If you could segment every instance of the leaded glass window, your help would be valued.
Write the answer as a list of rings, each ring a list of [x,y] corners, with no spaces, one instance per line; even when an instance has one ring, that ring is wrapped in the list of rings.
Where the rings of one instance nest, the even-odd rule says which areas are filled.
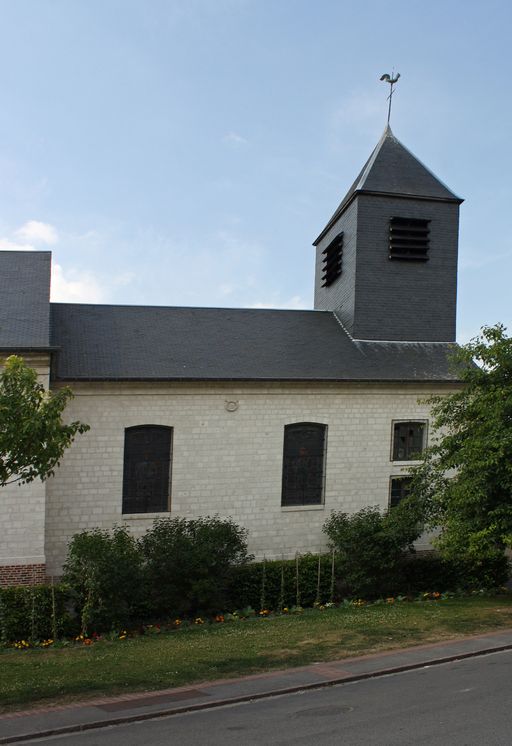
[[[396,507],[403,499],[409,495],[410,491],[412,478],[405,476],[391,477],[390,494],[390,508]]]
[[[293,506],[323,504],[326,433],[327,429],[326,425],[314,423],[297,423],[285,426],[284,439],[282,493],[282,506]]]
[[[419,458],[425,446],[426,422],[395,422],[393,428],[393,436],[392,461],[401,461],[414,460]]]
[[[122,511],[126,513],[166,512],[169,508],[170,475],[172,440],[172,428],[152,425],[146,425],[125,429],[125,436]]]

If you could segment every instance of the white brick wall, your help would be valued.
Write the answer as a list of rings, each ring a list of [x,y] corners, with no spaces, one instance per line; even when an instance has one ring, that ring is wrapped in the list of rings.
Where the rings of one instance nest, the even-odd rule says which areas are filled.
[[[23,485],[13,484],[0,489],[0,501],[2,513],[2,520],[0,536],[0,566],[43,564],[45,560],[44,544],[45,540],[45,485],[39,479],[31,483]],[[39,380],[47,387],[49,372],[49,360],[47,355],[25,356],[25,361],[38,371]],[[4,364],[2,358],[0,365]]]
[[[321,527],[331,510],[355,511],[366,505],[388,505],[390,475],[401,475],[401,468],[390,461],[392,419],[428,419],[428,408],[417,400],[449,389],[424,385],[320,384],[82,384],[74,386],[76,398],[68,406],[67,417],[87,422],[92,430],[79,438],[66,454],[56,476],[47,482],[46,551],[49,575],[59,573],[70,537],[77,531],[97,527],[109,528],[116,523],[127,523],[138,536],[151,524],[153,516],[121,516],[124,431],[128,427],[147,423],[174,427],[171,497],[171,515],[187,516],[212,515],[229,516],[249,530],[250,551],[260,557],[292,556],[295,552],[320,551],[325,545]],[[302,420],[328,424],[325,505],[299,509],[280,508],[284,425]],[[239,406],[235,412],[226,412],[225,401],[238,400]]]

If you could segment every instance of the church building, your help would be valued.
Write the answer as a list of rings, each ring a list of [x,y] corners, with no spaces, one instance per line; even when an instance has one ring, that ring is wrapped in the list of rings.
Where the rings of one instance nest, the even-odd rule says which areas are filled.
[[[316,254],[314,310],[233,309],[50,303],[50,252],[0,251],[0,354],[23,356],[52,390],[69,385],[75,394],[64,415],[91,425],[66,452],[54,478],[1,488],[0,584],[33,583],[61,573],[69,539],[80,530],[124,524],[140,536],[157,516],[228,516],[249,530],[249,550],[258,557],[277,558],[325,549],[322,526],[332,511],[354,512],[370,504],[392,509],[408,491],[407,471],[429,440],[428,395],[450,393],[460,385],[450,366],[450,351],[455,342],[459,199],[393,136],[388,126],[363,169],[314,243]]]

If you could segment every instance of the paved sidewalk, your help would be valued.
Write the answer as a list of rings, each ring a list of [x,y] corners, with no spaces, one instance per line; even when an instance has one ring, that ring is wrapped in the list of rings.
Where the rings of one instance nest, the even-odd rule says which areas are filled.
[[[454,639],[447,642],[430,644],[365,656],[312,664],[307,666],[254,675],[236,679],[225,679],[200,683],[192,686],[89,700],[83,703],[34,709],[0,716],[0,744],[15,743],[40,737],[74,732],[214,707],[325,686],[340,684],[502,650],[512,649],[512,629],[481,635]]]

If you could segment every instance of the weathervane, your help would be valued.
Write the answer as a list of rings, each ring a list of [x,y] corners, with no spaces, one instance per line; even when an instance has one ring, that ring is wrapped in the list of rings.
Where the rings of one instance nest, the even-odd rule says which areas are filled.
[[[387,123],[389,126],[392,101],[392,96],[394,91],[393,88],[396,83],[400,77],[400,73],[397,73],[394,77],[394,72],[393,70],[391,76],[387,73],[382,75],[380,78],[381,81],[387,81],[390,85],[390,93],[388,97],[389,102],[388,111]]]

